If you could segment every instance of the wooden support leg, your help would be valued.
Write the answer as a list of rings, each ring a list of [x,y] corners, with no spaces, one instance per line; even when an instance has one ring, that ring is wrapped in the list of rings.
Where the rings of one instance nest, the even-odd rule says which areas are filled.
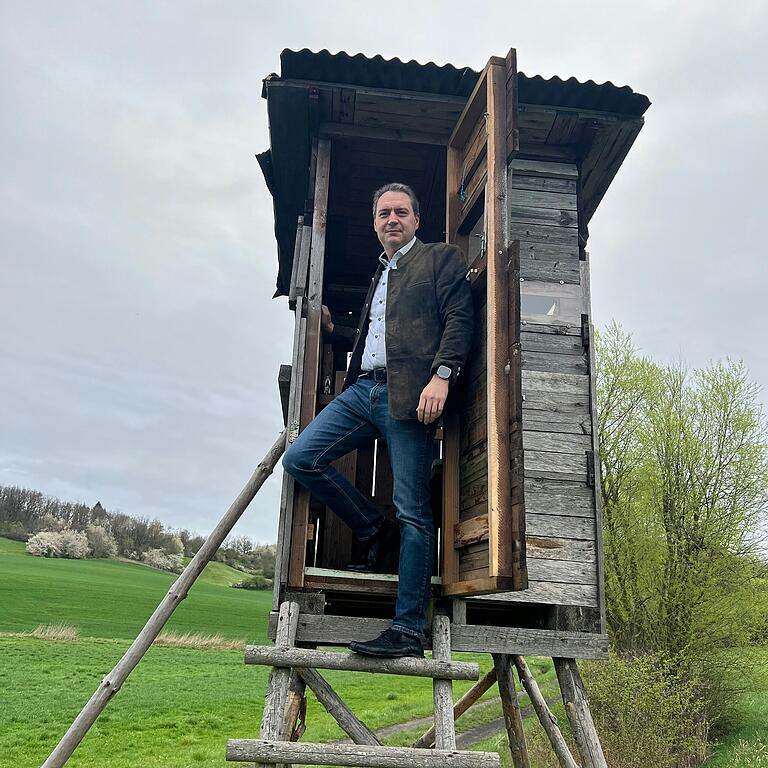
[[[455,726],[453,716],[452,681],[435,678],[433,686],[434,696],[435,742],[436,749],[445,750],[456,750]],[[433,622],[433,659],[440,661],[450,661],[451,654],[450,623],[447,617],[443,615],[435,615]]]
[[[521,712],[518,701],[512,669],[512,658],[506,654],[492,654],[497,675],[499,690],[502,702],[502,706],[512,759],[514,768],[531,768],[524,733]]]
[[[291,670],[285,718],[283,722],[284,726],[281,736],[281,740],[298,741],[305,731],[306,705],[306,684],[297,670]]]
[[[457,701],[453,710],[453,718],[454,722],[482,697],[482,695],[490,689],[497,680],[496,669],[492,669]],[[430,748],[434,746],[435,742],[435,726],[433,725],[411,746],[414,748]]]
[[[297,670],[305,683],[313,692],[321,704],[332,716],[339,725],[356,744],[376,746],[381,746],[381,742],[376,736],[363,722],[359,720],[328,683],[316,670],[309,668]]]
[[[276,667],[271,670],[268,683],[260,733],[262,739],[271,740],[278,740],[284,736],[285,730],[286,708],[291,672],[290,668],[280,668]],[[276,637],[276,646],[286,648],[294,645],[298,626],[299,610],[298,604],[294,602],[283,602],[280,607]]]
[[[575,659],[553,658],[565,708],[581,758],[583,768],[608,768],[594,724],[583,684],[581,680]]]
[[[570,751],[554,716],[548,706],[538,686],[522,656],[514,656],[513,660],[519,674],[520,680],[528,695],[541,724],[545,731],[556,754],[561,768],[579,768]]]

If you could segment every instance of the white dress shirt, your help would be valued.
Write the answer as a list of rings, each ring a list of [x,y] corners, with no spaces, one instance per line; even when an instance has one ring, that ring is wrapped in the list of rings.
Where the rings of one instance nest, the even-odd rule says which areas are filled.
[[[362,371],[369,371],[375,368],[386,367],[385,326],[388,275],[390,270],[397,269],[397,262],[400,256],[405,255],[414,245],[416,241],[415,235],[412,240],[394,253],[392,257],[388,262],[384,252],[378,257],[384,267],[372,299],[369,314],[369,325],[361,365]]]

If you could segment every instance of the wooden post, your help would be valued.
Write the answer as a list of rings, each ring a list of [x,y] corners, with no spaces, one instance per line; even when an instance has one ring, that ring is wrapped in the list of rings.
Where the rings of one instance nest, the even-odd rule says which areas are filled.
[[[579,768],[570,751],[560,730],[555,717],[549,708],[541,692],[537,683],[531,674],[522,656],[513,656],[514,661],[520,680],[528,695],[541,724],[547,735],[560,764],[561,768]]]
[[[206,565],[212,558],[265,481],[271,474],[285,447],[286,431],[284,430],[203,545],[171,587],[137,637],[118,663],[104,679],[45,762],[42,768],[61,768],[66,762],[110,700],[118,691],[130,673],[134,669],[160,632],[180,602],[186,597],[189,590]]]
[[[354,714],[322,676],[315,670],[311,668],[298,670],[301,677],[316,696],[318,700],[355,744],[376,745],[381,745],[380,741],[372,731],[362,722]]]
[[[455,750],[456,746],[455,726],[453,716],[452,684],[450,680],[435,679],[433,685],[435,736],[435,748],[441,750]],[[433,635],[432,639],[433,651],[433,659],[443,662],[449,662],[451,654],[450,635],[450,623],[447,617],[443,615],[435,615],[433,622]]]
[[[306,684],[297,670],[291,670],[287,704],[283,730],[281,734],[281,740],[298,741],[304,733],[306,712]]]
[[[280,667],[275,667],[270,672],[265,699],[260,735],[262,739],[271,740],[285,738],[286,724],[286,710],[291,672],[290,668]],[[280,607],[275,646],[282,648],[288,648],[295,645],[299,614],[299,605],[294,602],[284,602]]]
[[[454,722],[481,698],[483,694],[489,690],[497,680],[496,669],[492,669],[456,702],[453,709],[453,718]],[[414,748],[431,748],[435,743],[435,726],[433,725],[411,746]]]
[[[581,758],[583,768],[608,768],[591,714],[585,690],[579,674],[575,659],[553,658],[565,708]]]
[[[497,674],[499,691],[501,696],[503,713],[508,736],[511,755],[514,768],[531,768],[524,733],[521,712],[517,696],[512,668],[511,656],[504,654],[493,654],[494,663]]]

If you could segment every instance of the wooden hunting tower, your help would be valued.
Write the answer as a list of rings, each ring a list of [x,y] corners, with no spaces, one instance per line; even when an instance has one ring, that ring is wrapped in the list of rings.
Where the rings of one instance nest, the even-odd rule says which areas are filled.
[[[423,209],[418,236],[425,242],[447,240],[463,247],[476,307],[476,337],[471,356],[436,437],[432,502],[438,532],[433,588],[452,621],[452,649],[593,659],[607,654],[604,608],[592,334],[587,251],[587,225],[641,128],[650,100],[626,87],[524,75],[517,71],[515,50],[503,58],[491,58],[483,71],[361,56],[286,50],[281,55],[281,73],[264,79],[272,147],[258,158],[274,200],[279,269],[276,295],[287,295],[295,316],[293,361],[281,370],[281,389],[290,442],[341,389],[348,354],[324,340],[320,326],[321,303],[330,306],[336,323],[355,325],[381,249],[372,228],[371,192],[389,180],[412,185]],[[397,576],[353,574],[342,569],[356,555],[350,530],[285,474],[280,514],[273,620],[286,599],[301,605],[297,643],[338,644],[377,635],[393,614]],[[340,469],[391,516],[391,472],[382,440],[337,462]]]

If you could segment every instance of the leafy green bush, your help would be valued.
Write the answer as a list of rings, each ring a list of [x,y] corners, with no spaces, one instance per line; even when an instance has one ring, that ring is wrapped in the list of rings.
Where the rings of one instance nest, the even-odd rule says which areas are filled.
[[[239,589],[254,590],[267,590],[272,588],[272,580],[267,578],[262,574],[257,573],[252,575],[248,578],[236,583],[232,584],[232,587]]]
[[[583,665],[583,674],[593,716],[609,765],[613,768],[694,768],[702,764],[708,756],[709,721],[706,697],[698,681],[690,676],[690,670],[673,664],[659,654],[640,656],[626,660],[614,655],[604,662],[592,662]]]

